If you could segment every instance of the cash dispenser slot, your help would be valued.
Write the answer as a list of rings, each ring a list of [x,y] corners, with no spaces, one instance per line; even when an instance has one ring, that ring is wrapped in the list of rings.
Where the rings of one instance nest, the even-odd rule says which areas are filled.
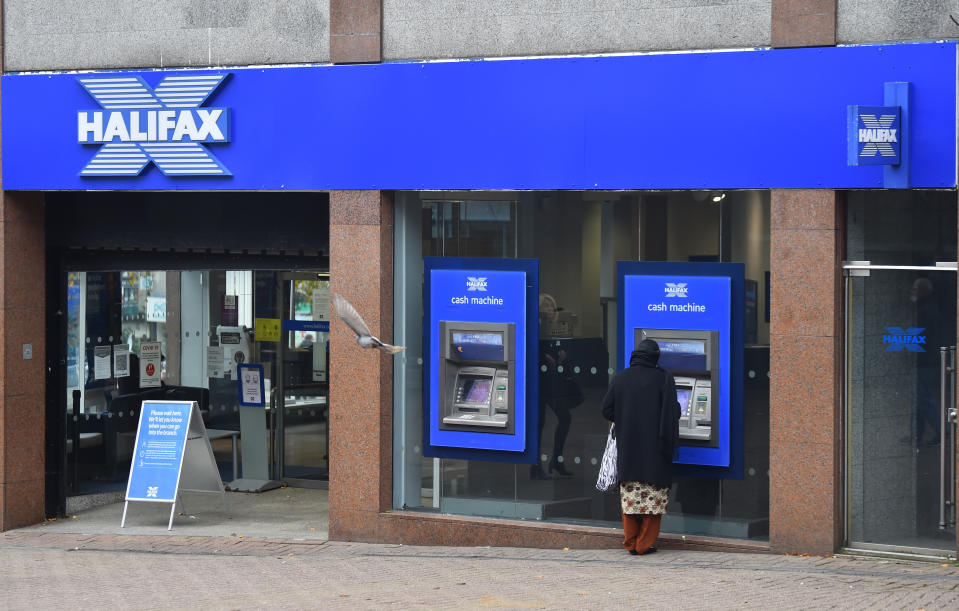
[[[719,392],[718,357],[718,332],[706,330],[636,329],[635,338],[636,345],[644,339],[652,339],[660,345],[660,366],[670,371],[674,377],[681,414],[679,425],[679,437],[682,445],[718,447],[718,422],[716,418]]]
[[[513,399],[514,365],[513,324],[440,321],[440,336],[443,342],[440,366],[440,389],[439,396],[442,400],[440,428],[446,430],[462,430],[512,434],[514,428]]]

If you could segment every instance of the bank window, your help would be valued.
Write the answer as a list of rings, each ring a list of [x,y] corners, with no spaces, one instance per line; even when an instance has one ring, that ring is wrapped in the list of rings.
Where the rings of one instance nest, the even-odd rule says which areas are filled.
[[[403,219],[397,241],[418,247],[404,250],[396,265],[396,282],[415,287],[422,279],[423,256],[529,258],[539,260],[539,345],[535,359],[560,364],[574,375],[556,379],[542,373],[538,378],[539,460],[534,466],[471,460],[435,459],[422,457],[422,291],[410,290],[398,308],[396,325],[408,347],[407,369],[397,382],[397,440],[394,467],[394,505],[422,511],[611,526],[620,522],[618,497],[599,493],[594,486],[608,426],[600,412],[601,401],[616,370],[617,328],[616,260],[744,263],[746,280],[745,417],[745,471],[743,480],[676,477],[670,495],[670,510],[663,522],[663,531],[761,540],[768,538],[769,392],[769,323],[767,302],[769,270],[769,193],[764,191],[702,191],[694,192],[574,192],[472,193],[469,198],[437,194],[399,193],[395,214]]]

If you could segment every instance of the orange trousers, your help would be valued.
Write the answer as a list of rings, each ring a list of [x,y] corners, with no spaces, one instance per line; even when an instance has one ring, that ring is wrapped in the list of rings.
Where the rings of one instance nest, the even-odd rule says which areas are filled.
[[[640,514],[629,514],[623,513],[622,515],[625,538],[623,543],[624,549],[633,550],[640,554],[645,553],[655,542],[659,534],[662,515]]]

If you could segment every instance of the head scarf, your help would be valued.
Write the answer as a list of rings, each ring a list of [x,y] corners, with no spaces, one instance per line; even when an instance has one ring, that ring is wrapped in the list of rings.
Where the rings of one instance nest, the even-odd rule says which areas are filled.
[[[650,339],[643,339],[631,353],[630,362],[630,366],[641,365],[652,367],[656,367],[660,357],[660,351],[658,343]]]

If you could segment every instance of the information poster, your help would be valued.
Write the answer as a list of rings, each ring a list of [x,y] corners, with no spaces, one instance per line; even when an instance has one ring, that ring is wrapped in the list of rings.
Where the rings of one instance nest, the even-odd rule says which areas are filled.
[[[161,323],[166,322],[166,297],[150,297],[147,297],[146,310],[146,320],[149,322],[156,322]]]
[[[330,321],[329,290],[329,286],[322,286],[312,290],[312,316],[314,321]]]
[[[262,365],[256,364],[238,364],[237,367],[240,398],[239,396],[239,405],[246,406],[261,407],[265,406],[264,395],[264,382],[263,369]]]
[[[126,500],[174,502],[182,465],[192,407],[190,402],[147,402],[143,403],[134,450],[134,458],[131,468],[126,495]]]
[[[111,378],[111,346],[94,346],[94,380],[102,380]]]
[[[113,373],[115,378],[128,377],[130,374],[130,351],[127,344],[121,344],[113,347]]]
[[[224,350],[222,346],[206,346],[207,377],[214,378],[224,378]]]
[[[142,342],[141,345],[139,361],[140,371],[140,387],[144,388],[157,387],[161,386],[161,342]]]
[[[238,326],[238,301],[236,295],[223,295],[221,311],[221,325],[226,326]]]
[[[281,339],[281,319],[256,318],[254,329],[255,340],[262,342],[279,342]]]
[[[327,382],[327,363],[326,340],[314,342],[312,348],[313,352],[312,381]]]

